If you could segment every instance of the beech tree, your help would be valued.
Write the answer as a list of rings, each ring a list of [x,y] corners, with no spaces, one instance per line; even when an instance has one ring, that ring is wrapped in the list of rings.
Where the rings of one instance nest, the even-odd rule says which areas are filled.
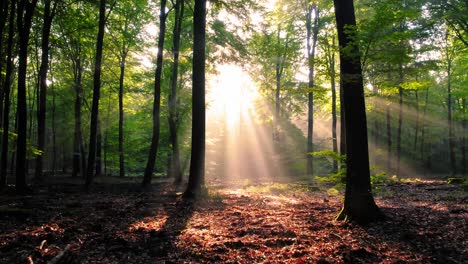
[[[353,0],[334,0],[336,20],[339,44],[340,60],[340,71],[342,83],[344,115],[344,119],[346,128],[346,185],[344,205],[340,213],[337,217],[337,220],[352,220],[362,224],[376,220],[382,216],[382,214],[374,201],[371,191],[366,117],[362,71],[358,44],[354,41],[356,32],[356,23]]]
[[[192,143],[189,180],[187,188],[184,194],[185,197],[190,198],[196,197],[199,193],[204,182],[205,145],[206,119],[205,113],[206,109],[205,102],[205,55],[206,17],[206,0],[195,0],[193,23],[194,37],[193,48],[192,81],[193,88],[192,107]]]

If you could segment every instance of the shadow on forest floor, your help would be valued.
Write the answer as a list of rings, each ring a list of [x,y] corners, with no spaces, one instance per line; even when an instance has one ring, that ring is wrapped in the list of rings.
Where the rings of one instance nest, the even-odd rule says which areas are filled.
[[[322,192],[289,191],[281,189],[280,185],[270,188],[246,186],[236,189],[221,189],[194,203],[183,201],[172,185],[163,182],[154,184],[152,191],[142,193],[136,183],[121,183],[115,186],[108,183],[97,183],[89,194],[82,192],[81,185],[60,183],[40,187],[34,195],[21,197],[4,194],[0,195],[0,263],[25,263],[29,259],[34,263],[46,263],[55,258],[61,263],[150,263],[207,262],[256,263],[260,262],[283,263],[462,263],[468,259],[468,219],[467,196],[461,186],[434,182],[414,183],[394,183],[382,185],[381,192],[375,200],[387,216],[387,220],[362,227],[333,220],[341,205],[340,196],[331,196]]]

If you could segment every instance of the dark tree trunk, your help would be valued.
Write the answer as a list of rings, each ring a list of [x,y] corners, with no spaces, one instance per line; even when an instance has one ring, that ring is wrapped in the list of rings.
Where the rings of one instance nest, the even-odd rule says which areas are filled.
[[[0,73],[2,73],[4,65],[3,64],[3,59],[5,56],[3,48],[4,36],[4,31],[6,23],[8,16],[8,7],[9,1],[4,0],[1,2],[0,11]],[[4,83],[3,82],[3,76],[4,75],[0,74],[0,127],[4,126],[3,125],[3,104],[5,97],[5,89],[1,87]]]
[[[13,37],[15,33],[14,30],[15,29],[14,24],[16,4],[16,0],[11,1],[9,19],[8,39],[7,50],[6,71],[5,80],[3,88],[5,97],[4,109],[3,114],[3,120],[2,149],[1,153],[0,174],[0,189],[6,186],[7,180],[7,166],[9,141],[8,140],[9,129],[10,101],[10,96],[11,78],[13,70],[13,54],[14,44]]]
[[[18,74],[17,112],[18,116],[18,131],[16,157],[16,190],[23,194],[26,190],[26,176],[27,172],[26,165],[27,118],[26,87],[27,60],[28,46],[29,42],[32,19],[37,2],[37,0],[33,0],[30,2],[27,0],[21,0],[18,5],[17,16],[17,30],[19,33],[19,48],[18,55],[19,59]]]
[[[42,36],[41,51],[42,49],[41,57],[41,61],[39,73],[39,79],[40,87],[38,95],[38,106],[37,117],[38,129],[37,133],[38,137],[38,144],[37,148],[43,152],[43,154],[36,157],[35,178],[36,181],[42,181],[43,175],[43,159],[45,151],[45,138],[46,106],[47,84],[47,74],[49,66],[49,43],[51,27],[53,18],[55,14],[55,4],[51,11],[51,0],[44,0],[44,6]]]
[[[337,218],[339,220],[352,220],[362,224],[376,220],[382,215],[375,203],[371,192],[368,149],[366,117],[362,73],[359,55],[359,49],[357,44],[354,40],[356,22],[354,12],[353,0],[334,0],[338,36],[340,47],[340,60],[341,78],[343,86],[343,91],[346,132],[346,152],[347,156],[346,163],[347,167],[346,180],[346,186],[344,206]]]
[[[416,107],[416,116],[415,133],[413,149],[415,154],[417,153],[418,133],[419,135],[419,95],[417,90],[415,91]]]
[[[95,170],[96,168],[95,176],[97,177],[101,176],[102,172],[102,141],[101,126],[99,120],[98,121],[97,128],[96,153],[96,159]]]
[[[308,71],[308,122],[307,145],[307,166],[306,170],[307,175],[313,175],[313,155],[309,155],[314,151],[313,144],[313,124],[314,120],[313,115],[313,111],[314,103],[313,104],[314,93],[313,95],[314,84],[315,54],[316,50],[318,30],[319,14],[319,10],[315,2],[309,5],[306,19],[307,41]],[[314,21],[312,26],[312,14],[315,13]]]
[[[95,161],[96,157],[96,146],[99,105],[101,82],[101,70],[102,58],[103,44],[105,24],[106,6],[106,0],[100,0],[99,17],[99,24],[96,45],[96,51],[94,68],[93,87],[93,97],[91,115],[90,132],[89,149],[86,176],[86,180],[85,187],[88,189],[92,182],[94,174]]]
[[[424,147],[425,141],[425,123],[427,110],[428,104],[429,94],[429,90],[427,87],[425,97],[425,103],[423,113],[423,115],[421,127],[421,131],[420,150],[420,159],[423,164],[425,161],[424,157],[425,145]]]
[[[119,131],[118,141],[119,159],[119,176],[124,178],[125,174],[124,158],[123,139],[123,124],[124,120],[123,101],[124,78],[125,76],[126,56],[127,56],[125,47],[124,49],[123,47],[121,54],[120,70],[119,87],[119,95],[118,93],[119,101],[119,123],[118,127]]]
[[[391,131],[391,122],[390,107],[391,106],[387,105],[386,110],[386,116],[387,144],[387,171],[390,172],[391,172],[392,168],[390,167],[392,166],[391,159],[392,142]]]
[[[206,130],[205,115],[205,46],[206,10],[206,0],[195,0],[194,14],[193,23],[194,31],[192,77],[193,92],[192,103],[193,101],[192,114],[192,142],[189,180],[187,188],[184,194],[185,197],[196,197],[204,184],[205,160],[205,134]]]
[[[51,116],[52,114],[52,152],[53,154],[51,171],[53,176],[55,173],[57,162],[57,154],[56,133],[56,97],[54,84],[52,58],[52,54],[50,57],[50,69],[51,83],[52,103]]]
[[[154,88],[153,114],[153,124],[152,139],[148,159],[145,170],[144,174],[144,178],[142,183],[143,187],[148,187],[151,183],[153,173],[155,165],[159,142],[160,132],[160,109],[161,85],[161,81],[163,62],[163,53],[165,37],[166,25],[166,20],[167,16],[166,11],[166,0],[161,0],[160,15],[160,27],[158,43],[158,51],[156,65]]]
[[[399,108],[398,125],[396,142],[397,146],[396,145],[397,150],[396,151],[397,157],[397,161],[396,174],[401,177],[400,172],[401,148],[401,137],[402,133],[403,117],[403,89],[401,86],[402,82],[403,83],[404,78],[403,71],[403,67],[401,63],[399,66],[399,85],[398,89],[399,97]]]
[[[337,112],[336,107],[337,109],[336,102],[336,82],[335,59],[335,53],[334,49],[331,50],[330,59],[330,79],[332,95],[332,141],[333,151],[338,154],[337,133]],[[335,159],[333,162],[333,171],[335,174],[338,170],[338,163]],[[335,40],[333,37],[332,46],[333,48],[335,45]]]
[[[454,135],[453,131],[452,110],[452,103],[451,82],[451,60],[449,59],[447,67],[447,107],[448,127],[449,133],[448,137],[449,143],[450,168],[450,173],[452,177],[456,174],[456,165],[455,150]]]
[[[180,184],[182,180],[178,138],[178,132],[177,134],[178,124],[177,101],[178,100],[177,95],[178,68],[179,60],[180,38],[182,24],[184,12],[184,0],[177,0],[175,6],[175,23],[173,31],[173,60],[171,82],[171,92],[169,96],[169,120],[170,140],[172,148],[171,162],[169,168],[170,175],[174,178],[176,184]]]
[[[466,123],[467,123],[466,116],[466,106],[467,108],[466,100],[464,97],[462,100],[463,117],[462,124],[462,129],[461,148],[461,153],[462,157],[461,162],[461,167],[462,171],[461,171],[463,176],[466,176],[467,171],[466,168],[467,163],[466,154],[466,141],[468,133]]]
[[[82,86],[82,72],[81,59],[77,57],[74,63],[74,86],[76,95],[74,105],[74,117],[75,121],[73,148],[73,163],[72,176],[77,177],[79,172],[84,179],[84,170],[86,166],[83,166],[83,160],[85,160],[82,149],[83,149],[83,143],[81,125],[81,110],[83,89]]]

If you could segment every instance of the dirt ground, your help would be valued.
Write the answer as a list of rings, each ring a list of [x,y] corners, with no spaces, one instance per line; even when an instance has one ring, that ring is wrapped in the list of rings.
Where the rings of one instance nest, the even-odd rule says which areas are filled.
[[[361,227],[350,223],[337,222],[333,219],[340,210],[342,195],[331,196],[325,192],[305,185],[279,184],[233,188],[211,187],[207,196],[201,201],[195,203],[182,200],[178,192],[168,183],[155,183],[151,191],[141,192],[137,183],[97,183],[89,193],[84,192],[79,182],[55,183],[35,187],[35,192],[27,196],[17,196],[8,191],[0,194],[0,263],[448,263],[468,263],[468,206],[467,193],[461,185],[432,181],[404,183],[399,182],[380,185],[376,193],[376,202],[386,216],[386,220]]]

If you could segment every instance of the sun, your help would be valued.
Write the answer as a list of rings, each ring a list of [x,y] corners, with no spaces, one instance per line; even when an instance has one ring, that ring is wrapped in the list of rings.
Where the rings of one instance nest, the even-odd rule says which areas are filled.
[[[248,73],[245,72],[240,66],[229,64],[225,65],[220,65],[216,68],[217,74],[210,79],[208,85],[207,102],[208,100],[208,114],[216,118],[222,118],[226,121],[228,126],[231,127],[239,123],[242,118],[247,118],[250,112],[253,110],[255,101],[258,97],[258,93]]]

